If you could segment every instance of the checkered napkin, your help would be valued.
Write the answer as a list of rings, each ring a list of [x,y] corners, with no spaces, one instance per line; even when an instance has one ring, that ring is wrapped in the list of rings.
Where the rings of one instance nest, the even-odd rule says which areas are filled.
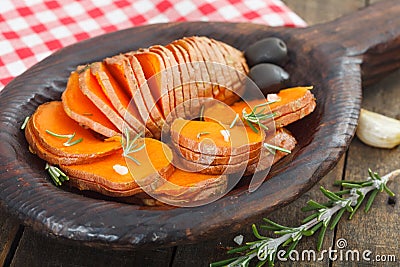
[[[61,48],[79,41],[106,33],[144,24],[179,21],[220,21],[261,23],[271,26],[281,26],[298,27],[305,26],[305,22],[278,0],[151,0],[127,1],[123,0],[115,1],[105,0],[97,1],[93,0],[69,1],[56,0],[52,1],[38,0],[21,1],[7,0],[1,0],[0,7],[0,91],[9,82],[28,68]]]

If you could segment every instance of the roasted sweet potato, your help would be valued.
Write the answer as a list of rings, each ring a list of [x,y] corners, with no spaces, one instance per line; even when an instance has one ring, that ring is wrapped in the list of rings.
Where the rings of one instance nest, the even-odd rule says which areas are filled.
[[[60,101],[54,101],[40,105],[30,119],[27,129],[28,141],[31,141],[30,145],[33,149],[38,147],[38,155],[42,154],[47,151],[50,158],[52,153],[59,157],[78,158],[87,161],[107,155],[121,149],[121,143],[117,140],[106,141],[100,140],[93,135],[91,131],[83,128],[78,123],[67,116]]]
[[[160,138],[162,129],[165,123],[164,114],[161,108],[156,103],[157,99],[155,99],[146,80],[146,78],[143,70],[138,59],[134,55],[137,53],[134,52],[130,53],[123,54],[128,58],[139,85],[139,90],[143,98],[148,111],[152,120],[158,127],[158,132],[153,132],[154,138],[159,139]],[[168,100],[168,95],[167,98]]]
[[[84,95],[88,97],[97,108],[113,123],[120,132],[122,132],[124,125],[124,121],[105,94],[102,89],[97,80],[95,76],[91,72],[89,64],[88,66],[82,66],[78,67],[79,79],[79,85],[80,89]]]
[[[190,121],[182,119],[176,119],[171,126],[171,137],[173,141],[183,147],[196,152],[211,155],[237,155],[251,151],[256,150],[260,148],[265,137],[264,131],[259,131],[256,133],[248,127],[239,126],[231,128],[222,124],[212,121]],[[228,131],[229,136],[228,140],[221,131]],[[203,131],[207,131],[207,134],[200,134],[205,132]]]
[[[157,125],[154,121],[149,110],[147,108],[143,97],[139,87],[139,84],[134,73],[130,62],[128,58],[122,55],[117,55],[112,57],[106,58],[104,61],[108,69],[114,78],[119,84],[124,91],[128,94],[131,100],[131,105],[135,105],[140,116],[146,127],[151,132],[153,136],[157,135],[160,131]]]
[[[280,99],[280,101],[267,105],[272,113],[275,113],[274,121],[278,120],[280,117],[282,118],[279,123],[279,127],[282,127],[291,123],[307,115],[313,111],[315,107],[315,99],[312,93],[310,92],[309,87],[297,87],[281,90],[277,95]],[[239,114],[241,118],[244,108],[248,114],[252,109],[258,105],[262,105],[267,103],[267,99],[256,99],[247,102],[241,101],[242,102],[237,102],[231,106],[227,106],[223,103],[213,102],[212,105],[207,105],[204,112],[204,116],[205,120],[210,120],[209,118],[220,121],[221,123],[230,124],[234,118],[236,114]],[[281,117],[293,113],[294,115],[286,117]],[[307,106],[307,108],[301,109]],[[265,110],[266,113],[269,110]],[[261,110],[263,107],[258,110]],[[295,112],[299,111],[299,113]]]
[[[226,175],[211,175],[189,172],[178,169],[176,169],[173,174],[169,177],[167,182],[154,190],[153,193],[162,200],[163,198],[167,199],[169,204],[181,205],[185,206],[189,202],[191,203],[209,199],[210,197],[217,196],[226,191],[228,182],[228,179]]]
[[[70,176],[70,180],[76,180],[73,184],[85,189],[95,190],[101,193],[114,196],[125,196],[140,192],[139,186],[149,186],[156,188],[162,184],[172,175],[174,168],[172,164],[173,156],[171,151],[168,146],[157,140],[148,138],[143,138],[138,142],[145,142],[145,148],[129,155],[134,158],[141,164],[138,164],[130,159],[125,157],[119,152],[110,155],[90,164],[70,165],[60,165],[60,167],[66,174]],[[120,168],[124,171],[116,171]]]
[[[119,134],[119,130],[115,126],[82,92],[79,87],[79,73],[73,71],[70,76],[65,90],[62,95],[62,101],[64,109],[67,115],[71,118],[76,121],[81,125],[85,127],[89,128],[98,133],[107,137],[111,137]]]
[[[117,82],[114,78],[110,73],[103,62],[95,62],[90,65],[91,74],[95,76],[99,84],[103,90],[108,99],[116,110],[126,123],[126,127],[131,128],[134,132],[139,133],[144,132],[145,136],[152,137],[151,133],[144,125],[144,123],[140,116],[136,106],[130,104],[130,98]]]

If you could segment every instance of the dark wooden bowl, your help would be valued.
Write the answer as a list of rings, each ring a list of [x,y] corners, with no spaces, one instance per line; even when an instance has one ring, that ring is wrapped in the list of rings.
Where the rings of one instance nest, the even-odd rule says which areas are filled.
[[[34,229],[47,235],[80,242],[92,246],[103,246],[126,249],[163,246],[194,242],[214,236],[221,232],[237,231],[241,227],[250,223],[256,218],[291,202],[309,189],[333,167],[347,148],[355,132],[361,101],[361,83],[373,83],[400,66],[400,2],[395,0],[383,2],[331,23],[303,29],[271,28],[262,25],[225,23],[171,23],[133,28],[101,36],[64,48],[36,65],[15,79],[0,94],[0,203]],[[206,35],[226,42],[242,50],[262,37],[277,36],[286,41],[290,51],[290,60],[286,68],[291,74],[293,85],[313,85],[318,104],[314,114],[290,127],[300,143],[294,152],[272,168],[269,179],[255,192],[249,193],[245,184],[218,201],[201,207],[189,208],[155,209],[92,197],[53,186],[44,170],[44,162],[29,152],[23,133],[19,128],[25,117],[33,113],[37,106],[47,101],[60,98],[70,72],[79,64],[100,60],[108,56],[158,43],[165,44],[175,39],[193,35]]]

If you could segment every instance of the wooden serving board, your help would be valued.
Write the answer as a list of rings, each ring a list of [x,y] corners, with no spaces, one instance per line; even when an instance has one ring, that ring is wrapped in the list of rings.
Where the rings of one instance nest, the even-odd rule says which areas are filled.
[[[260,215],[276,209],[296,199],[310,188],[332,168],[347,148],[355,132],[360,106],[362,85],[376,82],[400,66],[400,1],[393,0],[380,3],[330,23],[302,29],[271,28],[260,25],[241,23],[208,23],[202,22],[158,24],[124,30],[88,40],[63,49],[42,61],[11,82],[0,94],[0,203],[30,226],[44,234],[83,243],[92,246],[129,249],[164,246],[194,242],[210,237],[221,231],[236,231]],[[253,193],[248,193],[248,185],[244,180],[232,193],[217,201],[203,207],[158,209],[121,203],[91,195],[86,195],[53,186],[44,170],[44,162],[28,152],[23,133],[19,128],[24,118],[32,113],[42,103],[59,98],[66,85],[69,74],[77,65],[99,60],[105,57],[155,44],[166,44],[182,36],[205,35],[225,42],[242,50],[261,38],[275,36],[282,38],[288,44],[290,60],[285,68],[291,75],[291,85],[314,85],[313,92],[317,99],[317,108],[312,115],[292,125],[290,129],[299,141],[299,145],[292,154],[272,168],[267,181]]]

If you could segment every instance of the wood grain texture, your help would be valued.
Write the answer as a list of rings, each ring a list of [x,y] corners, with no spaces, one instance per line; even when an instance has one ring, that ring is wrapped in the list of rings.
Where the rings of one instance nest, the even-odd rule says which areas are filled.
[[[140,266],[168,266],[171,260],[173,248],[141,251],[142,250],[130,251],[115,251],[107,249],[101,249],[84,246],[77,244],[62,243],[58,240],[44,236],[28,228],[24,232],[14,258],[11,265],[16,267],[21,266],[30,266],[34,267],[49,266],[105,266],[136,266],[140,262]]]
[[[9,215],[7,211],[2,207],[0,205],[0,266],[3,266],[6,262],[6,260],[11,260],[7,257],[9,257],[9,253],[13,253],[13,249],[12,244],[17,235],[20,225],[20,221],[14,217]]]

